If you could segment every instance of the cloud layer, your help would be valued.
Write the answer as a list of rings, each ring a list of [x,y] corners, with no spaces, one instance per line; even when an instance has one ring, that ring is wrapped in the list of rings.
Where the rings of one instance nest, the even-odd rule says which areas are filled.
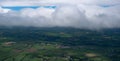
[[[16,0],[1,0],[0,3],[1,7],[0,8],[0,25],[5,26],[27,26],[44,27],[53,27],[57,26],[66,27],[73,27],[80,28],[91,29],[110,28],[120,28],[120,0],[99,0],[101,1],[95,0],[62,0],[29,0],[22,1]],[[19,11],[15,11],[10,9],[2,8],[4,6],[12,6],[10,7],[17,6],[47,6],[45,5],[50,6],[56,6],[56,8],[50,8],[40,7],[36,9],[30,8],[26,8]]]

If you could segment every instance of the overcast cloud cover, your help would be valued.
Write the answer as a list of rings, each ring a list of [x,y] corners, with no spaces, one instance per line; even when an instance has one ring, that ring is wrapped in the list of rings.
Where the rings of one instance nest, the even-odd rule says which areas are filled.
[[[67,27],[71,27],[82,28],[89,29],[110,28],[120,28],[120,0],[0,0],[0,25],[9,26],[27,26],[44,27],[51,27],[58,26]],[[40,6],[40,7],[36,9],[30,8],[25,8],[21,10],[17,11],[11,9],[5,8],[2,7],[15,7],[17,6]],[[46,8],[43,6],[56,6],[56,8]]]

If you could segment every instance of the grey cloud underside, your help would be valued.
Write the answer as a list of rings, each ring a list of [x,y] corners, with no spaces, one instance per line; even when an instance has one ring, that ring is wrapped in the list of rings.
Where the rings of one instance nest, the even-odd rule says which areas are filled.
[[[16,12],[17,11],[12,11],[12,10],[6,13],[0,13],[0,25],[5,26],[26,26],[43,27],[53,27],[57,26],[64,27],[72,27],[86,29],[93,29],[110,28],[120,28],[120,5],[118,5],[107,7],[103,7],[96,5],[88,5],[81,4],[77,5],[64,5],[58,6],[58,7],[54,9],[46,8],[30,9],[31,8],[24,9],[20,11]],[[4,9],[2,8],[0,10],[1,11]]]

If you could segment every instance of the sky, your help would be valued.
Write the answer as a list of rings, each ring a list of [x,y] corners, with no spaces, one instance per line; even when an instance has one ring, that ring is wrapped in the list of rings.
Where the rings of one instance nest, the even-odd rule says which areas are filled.
[[[94,29],[111,28],[120,28],[120,0],[0,0],[0,26],[24,26],[41,27],[57,27],[55,26],[62,27],[72,27],[84,29]]]

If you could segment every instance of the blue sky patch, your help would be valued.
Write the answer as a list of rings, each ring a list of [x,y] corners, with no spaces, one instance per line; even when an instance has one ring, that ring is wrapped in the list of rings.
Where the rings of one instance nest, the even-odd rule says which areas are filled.
[[[18,11],[25,8],[29,8],[36,9],[42,7],[46,8],[55,9],[57,7],[55,6],[19,6],[15,7],[1,7],[4,8],[13,10]]]

